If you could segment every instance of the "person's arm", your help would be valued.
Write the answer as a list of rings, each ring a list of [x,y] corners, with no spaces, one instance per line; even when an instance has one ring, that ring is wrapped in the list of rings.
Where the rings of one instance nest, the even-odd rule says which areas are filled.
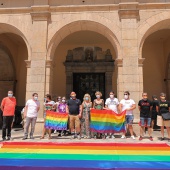
[[[93,102],[93,109],[95,109],[95,106],[94,108],[95,104],[95,99]]]
[[[5,100],[3,99],[1,103],[1,109],[3,113],[4,110]]]
[[[157,114],[159,111],[159,107],[160,106],[156,105],[156,110]]]
[[[82,116],[82,105],[80,103],[79,110],[79,118],[83,117]]]
[[[118,104],[117,106],[117,110],[119,114],[121,112],[120,109],[119,105],[121,104]]]
[[[119,107],[120,114],[122,111],[122,104],[120,103],[118,107]]]
[[[26,105],[24,111],[24,117],[25,119],[27,115],[28,105]]]
[[[66,113],[69,114],[69,109],[67,104],[66,107]]]
[[[102,98],[102,104],[103,108],[101,109],[105,109],[104,106],[104,100]]]
[[[127,111],[132,110],[134,110],[136,108],[136,104],[133,104],[131,108],[126,109]]]

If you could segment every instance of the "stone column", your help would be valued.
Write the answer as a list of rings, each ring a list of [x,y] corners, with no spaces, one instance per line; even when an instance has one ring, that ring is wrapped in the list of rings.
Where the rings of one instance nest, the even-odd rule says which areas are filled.
[[[123,92],[127,90],[128,91],[130,92],[130,98],[134,99],[135,102],[137,107],[138,105],[138,102],[141,97],[141,91],[143,91],[143,83],[141,87],[140,76],[141,75],[142,77],[142,68],[141,66],[139,70],[138,63],[138,44],[137,27],[137,23],[139,18],[138,3],[135,2],[128,5],[124,3],[120,4],[119,16],[121,21],[122,33],[122,53],[123,59],[122,68],[123,69],[119,68],[119,83],[121,83],[121,88],[119,92],[121,97],[119,99],[123,98]],[[135,116],[135,120],[139,120],[139,114],[138,107],[135,108],[134,112]]]
[[[38,92],[39,99],[41,106],[41,108],[39,112],[38,118],[43,118],[43,108],[44,96],[46,92],[46,72],[48,73],[48,69],[46,70],[46,65],[47,45],[47,37],[48,29],[47,31],[48,22],[50,15],[48,11],[49,6],[44,5],[40,6],[36,5],[31,7],[33,12],[31,13],[32,21],[32,45],[31,43],[32,53],[30,59],[31,59],[30,64],[30,68],[27,69],[27,83],[26,96],[26,100],[30,99],[32,97],[32,93],[36,92],[37,94]]]

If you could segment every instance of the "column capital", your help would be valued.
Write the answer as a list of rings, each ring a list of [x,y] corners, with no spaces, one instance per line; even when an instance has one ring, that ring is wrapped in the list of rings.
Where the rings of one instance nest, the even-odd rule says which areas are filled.
[[[143,67],[143,63],[145,59],[146,58],[138,58],[138,65],[139,67]]]
[[[55,62],[54,64],[52,60],[46,60],[46,68],[54,68],[55,66]]]
[[[122,67],[123,65],[123,59],[117,59],[116,58],[115,63],[118,67]]]
[[[51,19],[51,13],[49,11],[49,5],[45,5],[39,6],[33,5],[35,6],[31,6],[32,12],[30,13],[32,18],[33,23],[35,21],[47,21]]]
[[[31,67],[31,61],[29,60],[24,60],[26,64],[26,67],[29,68]]]
[[[134,2],[130,3],[120,3],[119,6],[119,10],[118,12],[120,21],[122,19],[134,19],[138,20],[140,19],[139,12],[139,7],[138,9],[139,3],[137,2]]]

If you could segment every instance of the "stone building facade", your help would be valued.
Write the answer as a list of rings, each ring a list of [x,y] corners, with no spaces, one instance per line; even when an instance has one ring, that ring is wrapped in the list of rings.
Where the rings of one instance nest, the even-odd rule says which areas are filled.
[[[137,102],[141,97],[143,91],[148,92],[150,99],[153,94],[159,95],[160,92],[165,92],[170,100],[170,4],[170,0],[63,0],[0,0],[0,96],[0,100],[4,97],[9,89],[13,89],[19,106],[23,106],[26,99],[30,98],[33,92],[37,92],[41,103],[43,103],[44,95],[50,93],[54,97],[58,95],[69,97],[69,92],[77,89],[74,86],[74,76],[78,76],[82,82],[82,87],[92,87],[84,81],[87,79],[89,83],[93,82],[93,89],[97,90],[99,85],[107,98],[109,90],[114,90],[120,100],[123,98],[123,91],[129,90],[133,99]],[[104,75],[103,81],[99,79],[102,74]],[[138,119],[138,110],[136,109],[135,114]],[[43,114],[42,112],[39,115],[40,119]],[[85,77],[79,77],[86,73]],[[97,80],[99,73],[101,74]],[[101,82],[104,82],[102,87]],[[90,80],[91,77],[95,79]]]

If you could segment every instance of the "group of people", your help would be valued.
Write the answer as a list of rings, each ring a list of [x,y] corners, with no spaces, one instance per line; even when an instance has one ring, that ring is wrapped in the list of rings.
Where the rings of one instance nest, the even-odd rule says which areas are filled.
[[[99,90],[95,94],[96,98],[93,102],[89,94],[85,94],[82,102],[76,98],[76,92],[71,92],[69,100],[66,101],[66,97],[58,97],[56,103],[51,99],[51,95],[47,94],[44,100],[44,123],[46,119],[46,110],[55,111],[61,113],[68,113],[68,128],[71,134],[71,139],[78,138],[78,139],[85,138],[110,138],[115,139],[114,133],[108,134],[95,133],[90,131],[90,110],[93,108],[99,110],[108,109],[113,111],[117,114],[121,113],[122,111],[126,111],[125,122],[126,128],[126,132],[123,132],[121,138],[125,140],[127,130],[129,130],[132,139],[135,139],[133,128],[133,124],[134,116],[133,111],[136,107],[135,101],[132,98],[131,100],[129,91],[124,91],[124,98],[119,101],[115,96],[113,91],[110,92],[108,97],[105,102],[102,98],[102,94]],[[157,125],[161,127],[161,136],[160,140],[164,140],[164,127],[166,127],[168,136],[168,140],[170,143],[170,120],[164,120],[163,118],[165,113],[170,113],[170,102],[167,101],[165,93],[160,93],[160,99],[159,101],[155,95],[153,97],[153,101],[149,100],[146,91],[142,95],[142,99],[138,102],[138,106],[140,113],[140,135],[139,140],[143,140],[144,132],[146,126],[148,129],[149,139],[153,142],[152,133],[154,124],[157,122]],[[39,109],[40,109],[40,103],[38,100],[38,94],[33,92],[32,98],[27,101],[23,112],[25,119],[24,135],[23,140],[27,140],[28,136],[32,139],[34,139],[34,132]],[[1,105],[1,109],[3,112],[3,116],[2,137],[3,141],[11,139],[11,131],[14,115],[16,103],[16,99],[13,95],[13,91],[8,91],[8,96],[3,99]],[[52,129],[48,129],[44,126],[42,134],[41,139],[44,139],[46,133],[50,134],[48,135],[50,140],[52,138],[51,133]],[[31,124],[31,129],[29,134],[29,128]],[[60,135],[62,131],[58,131]]]

